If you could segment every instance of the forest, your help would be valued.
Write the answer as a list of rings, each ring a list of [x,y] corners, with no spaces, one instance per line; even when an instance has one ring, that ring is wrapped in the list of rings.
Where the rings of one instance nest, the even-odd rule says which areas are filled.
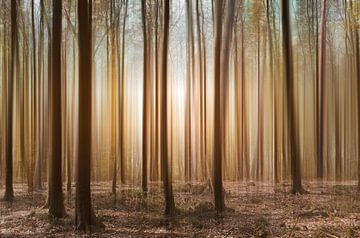
[[[0,237],[309,237],[360,237],[360,0],[31,0],[0,0],[0,195]]]

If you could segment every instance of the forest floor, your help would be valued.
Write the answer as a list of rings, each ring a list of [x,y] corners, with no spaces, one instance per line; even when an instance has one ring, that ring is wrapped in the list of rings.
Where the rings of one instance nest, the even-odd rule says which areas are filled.
[[[148,194],[145,198],[138,188],[126,187],[118,188],[116,202],[111,193],[111,183],[98,183],[92,185],[92,198],[95,211],[100,220],[104,223],[105,228],[95,228],[91,235],[95,237],[319,237],[360,237],[360,196],[356,191],[355,183],[337,185],[330,183],[304,183],[304,188],[311,193],[304,195],[289,195],[290,184],[282,184],[275,187],[271,185],[262,183],[239,183],[225,182],[226,193],[225,198],[227,209],[223,214],[218,214],[213,210],[212,197],[208,187],[204,185],[174,185],[176,206],[179,210],[175,216],[166,219],[163,214],[163,196],[160,186],[152,184]],[[25,185],[15,183],[15,200],[11,203],[0,201],[0,237],[82,237],[86,234],[74,230],[74,187],[72,195],[65,194],[65,206],[69,215],[63,219],[57,219],[49,218],[47,210],[41,208],[46,199],[46,191],[28,193]],[[3,196],[4,190],[0,188],[0,195]]]

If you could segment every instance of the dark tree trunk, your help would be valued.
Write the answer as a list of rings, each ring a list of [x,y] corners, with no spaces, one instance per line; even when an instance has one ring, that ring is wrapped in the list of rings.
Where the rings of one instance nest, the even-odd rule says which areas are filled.
[[[10,74],[8,80],[8,100],[7,116],[6,137],[7,135],[6,144],[6,150],[5,154],[6,160],[6,184],[4,199],[6,201],[12,201],[14,197],[13,184],[13,101],[14,81],[17,76],[16,62],[18,57],[18,36],[17,29],[18,31],[17,20],[17,9],[18,1],[14,0],[11,3],[11,45]]]
[[[91,147],[92,126],[91,122],[92,112],[92,77],[91,73],[92,63],[92,11],[92,0],[78,0],[78,22],[79,42],[82,42],[79,45],[79,120],[78,157],[78,161],[76,167],[76,178],[77,184],[76,189],[75,212],[75,224],[77,229],[89,231],[91,225],[96,225],[95,215],[92,210],[90,186],[90,169]]]
[[[43,0],[40,0],[40,20],[39,39],[38,64],[39,68],[38,73],[38,80],[35,80],[33,84],[34,92],[33,91],[34,109],[34,124],[33,128],[34,138],[33,144],[34,143],[35,166],[34,179],[34,189],[38,190],[42,188],[42,181],[43,153],[44,149],[39,145],[43,145],[44,131],[44,125],[40,125],[43,121],[43,114],[41,113],[44,108],[40,111],[40,106],[43,101],[43,91],[45,90],[40,90],[40,87],[42,87],[44,80],[43,74],[44,44],[43,45],[44,37],[44,4]]]
[[[359,26],[357,23],[355,30],[356,28],[355,37],[355,41],[356,47],[355,45],[356,53],[356,71],[357,79],[358,105],[358,135],[360,135],[360,53],[359,45],[360,31]],[[358,138],[358,189],[360,192],[360,136]]]
[[[143,115],[142,122],[143,126],[142,151],[142,189],[144,193],[146,193],[148,188],[147,187],[147,157],[148,153],[147,142],[147,128],[148,130],[147,121],[147,116],[148,110],[147,106],[148,90],[148,75],[147,77],[148,69],[148,46],[147,42],[148,38],[147,36],[146,5],[146,0],[142,0],[141,5],[142,13],[143,43],[144,41],[143,52]]]
[[[3,168],[4,159],[4,155],[6,158],[6,131],[7,109],[7,98],[8,92],[7,94],[8,76],[8,46],[8,33],[7,29],[8,29],[6,21],[4,21],[3,34],[3,48],[2,55],[3,59],[2,82],[2,99],[2,103],[1,108],[2,106],[2,112],[4,116],[1,121],[1,130],[5,132],[5,136],[4,133],[1,138],[2,140],[0,145],[2,150],[1,157],[0,159],[2,168]],[[4,176],[3,169],[1,169],[0,176],[1,183],[0,184],[2,189],[2,181],[4,181]],[[3,0],[2,4],[5,8],[5,3]],[[2,152],[5,151],[5,153]]]
[[[120,114],[121,112],[120,119],[120,133],[119,137],[120,139],[119,143],[120,157],[120,180],[123,185],[125,182],[125,164],[124,137],[124,123],[125,117],[124,113],[125,103],[125,90],[124,86],[125,78],[125,43],[126,37],[125,39],[126,33],[125,35],[126,24],[128,5],[128,0],[126,0],[125,5],[125,10],[123,23],[122,32],[122,48],[121,53],[122,51],[121,64],[121,101]]]
[[[324,130],[324,120],[325,98],[325,67],[326,61],[325,63],[326,57],[326,0],[321,1],[321,23],[320,42],[320,46],[318,50],[318,59],[317,66],[318,70],[317,81],[317,91],[318,95],[317,100],[318,100],[317,107],[317,116],[318,114],[317,123],[317,174],[318,178],[323,178],[323,171],[324,163],[323,152],[324,134],[323,136]]]
[[[53,0],[53,10],[52,27],[53,31],[52,42],[52,72],[51,81],[52,93],[51,91],[52,99],[52,113],[53,111],[52,120],[52,155],[49,161],[48,190],[48,199],[49,213],[51,216],[59,218],[65,216],[65,210],[63,201],[62,180],[62,136],[61,95],[62,97],[61,88],[62,88],[61,81],[61,50],[62,6],[62,0]]]
[[[192,152],[192,135],[191,131],[192,123],[192,112],[191,108],[192,102],[192,93],[191,86],[193,81],[194,73],[194,49],[193,38],[194,40],[193,34],[192,11],[192,7],[191,0],[186,0],[187,10],[187,31],[188,36],[187,43],[188,44],[187,49],[187,80],[186,84],[185,115],[185,170],[185,180],[187,183],[191,182]]]
[[[298,138],[296,134],[295,111],[295,104],[294,99],[295,95],[294,86],[293,65],[292,46],[290,14],[289,4],[288,0],[282,0],[282,18],[283,40],[285,71],[286,97],[287,97],[288,131],[290,147],[291,167],[291,171],[293,183],[292,188],[292,193],[297,194],[303,192],[301,181],[300,158],[300,151],[299,147]]]
[[[33,99],[34,105],[33,109],[35,109],[36,100],[37,94],[36,90],[35,83],[37,80],[37,72],[36,51],[36,39],[35,34],[36,36],[35,27],[34,6],[34,0],[31,0],[31,12],[32,40],[32,46],[33,50],[32,54],[33,60],[33,66],[32,64],[33,70],[32,85],[31,89],[33,90]],[[33,110],[31,115],[33,115],[33,118],[31,132],[32,132],[31,136],[32,140],[31,147],[31,152],[30,156],[31,160],[30,165],[31,188],[28,189],[33,192],[34,186],[34,178],[33,180],[34,173],[34,164],[36,156],[36,126],[35,127],[36,119],[36,110]]]
[[[175,212],[175,207],[173,194],[171,174],[171,170],[169,167],[169,162],[168,139],[168,132],[167,109],[167,82],[168,64],[167,59],[168,55],[169,23],[170,13],[169,0],[164,0],[164,10],[163,14],[164,20],[164,35],[162,53],[162,58],[163,62],[162,66],[161,101],[161,120],[162,124],[161,128],[161,160],[162,176],[164,185],[165,205],[165,215],[171,215]]]
[[[224,6],[226,9],[226,13],[223,17],[223,0],[216,1],[215,10],[215,38],[214,61],[214,90],[215,88],[214,97],[214,138],[213,145],[214,149],[213,154],[213,182],[214,192],[215,208],[218,212],[222,212],[225,208],[222,178],[222,165],[225,152],[225,134],[227,107],[227,102],[229,82],[229,58],[230,46],[234,16],[235,1],[233,0],[226,1],[226,5]],[[222,20],[224,17],[224,23]],[[222,37],[224,38],[222,42]]]
[[[115,83],[116,74],[115,69],[116,52],[115,37],[115,1],[111,0],[110,3],[110,60],[110,65],[111,63],[110,70],[111,100],[111,124],[112,128],[116,128],[116,111],[115,102],[114,98],[116,98]],[[110,157],[112,161],[113,176],[112,177],[112,194],[116,195],[117,173],[117,168],[116,139],[116,132],[112,130],[111,134],[110,153]]]
[[[218,0],[214,8],[215,14],[214,18],[215,32],[215,38],[214,45],[215,43],[214,56],[214,81],[215,85],[214,86],[215,91],[214,94],[214,121],[213,162],[213,182],[215,201],[215,207],[217,211],[221,212],[224,208],[224,199],[222,179],[222,156],[223,152],[222,147],[221,120],[220,114],[221,106],[220,97],[221,99],[221,73],[220,69],[221,57],[221,53],[222,23],[222,0]]]

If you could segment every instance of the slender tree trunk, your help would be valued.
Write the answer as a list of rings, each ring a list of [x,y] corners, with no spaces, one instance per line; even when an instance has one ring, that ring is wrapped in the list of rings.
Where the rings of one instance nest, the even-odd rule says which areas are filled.
[[[203,35],[200,20],[200,6],[198,6],[202,3],[198,3],[202,0],[196,0],[196,14],[197,20],[196,18],[197,28],[197,37],[199,53],[198,52],[199,62],[199,72],[200,82],[199,84],[200,92],[200,141],[199,145],[200,151],[200,155],[201,175],[201,179],[204,180],[206,176],[206,167],[205,146],[205,142],[204,133],[205,129],[204,124],[204,107],[205,107],[203,91],[204,93],[204,70],[203,66],[204,62],[206,59],[203,58],[203,52],[204,48],[203,46],[204,42]]]
[[[272,4],[272,0],[266,0],[267,20],[269,38],[270,64],[270,78],[273,89],[273,93],[272,98],[273,102],[273,162],[274,184],[278,183],[278,172],[277,174],[278,166],[278,158],[277,160],[278,155],[277,151],[278,147],[277,138],[277,107],[276,96],[277,98],[276,91],[276,86],[274,74],[274,58],[273,35],[272,30],[275,30],[275,28],[272,29],[271,26],[270,15],[274,18],[273,14],[270,14],[270,12],[273,12]]]
[[[294,96],[295,98],[294,79],[293,67],[292,44],[290,16],[289,2],[286,0],[282,0],[282,18],[283,40],[284,52],[285,70],[286,98],[287,96],[288,131],[290,147],[291,156],[291,171],[293,183],[292,188],[292,193],[296,194],[299,193],[303,193],[303,190],[301,182],[300,151],[299,147],[298,138],[296,134],[295,111],[295,103]]]
[[[77,185],[76,189],[75,210],[75,224],[77,229],[89,231],[91,225],[95,225],[97,224],[91,203],[90,178],[91,143],[92,129],[91,119],[92,115],[92,73],[91,75],[92,62],[92,0],[78,0],[78,22],[79,42],[82,42],[79,45],[79,120],[78,157],[76,177]]]
[[[159,97],[159,89],[160,85],[159,80],[159,49],[158,38],[159,8],[159,4],[158,0],[157,0],[155,6],[155,124],[155,137],[154,135],[155,143],[155,149],[154,156],[151,161],[152,162],[151,169],[152,170],[151,175],[153,181],[157,181],[159,176],[158,166],[159,158]]]
[[[148,128],[147,123],[147,116],[148,110],[147,106],[148,92],[147,86],[148,88],[148,61],[147,63],[148,57],[148,47],[147,40],[148,42],[147,29],[147,22],[146,17],[147,19],[146,13],[147,15],[146,4],[146,0],[142,0],[141,5],[142,10],[143,38],[144,45],[143,48],[143,115],[142,122],[143,126],[142,151],[142,189],[145,194],[148,190],[147,185],[147,158],[148,154],[147,139],[147,132]]]
[[[43,101],[43,90],[39,89],[43,87],[44,81],[43,65],[44,53],[44,43],[43,45],[44,37],[44,4],[43,0],[40,0],[40,26],[39,33],[38,64],[38,68],[39,68],[37,77],[34,81],[33,88],[34,88],[33,95],[34,105],[35,103],[34,112],[34,132],[34,142],[35,165],[34,182],[34,189],[38,190],[42,188],[42,180],[43,154],[44,148],[39,145],[43,145],[44,131],[43,117],[43,113],[44,107],[40,107]]]
[[[119,147],[120,153],[120,179],[122,184],[126,183],[125,182],[125,151],[124,142],[125,138],[124,131],[124,123],[125,117],[124,113],[125,103],[125,87],[124,89],[125,81],[125,43],[126,37],[125,39],[126,33],[125,35],[128,5],[128,0],[126,0],[125,5],[125,10],[123,23],[122,32],[122,45],[121,70],[121,103],[120,114],[121,112],[120,119],[120,133],[119,137],[120,139],[119,143],[120,149]]]
[[[201,29],[202,47],[202,51],[203,65],[201,66],[203,69],[203,127],[204,149],[203,147],[204,153],[204,163],[205,169],[204,167],[205,172],[205,176],[207,179],[209,173],[208,169],[207,160],[207,92],[207,74],[206,59],[207,55],[206,50],[206,41],[204,29],[204,17],[203,4],[201,0],[200,0],[201,6],[200,4],[201,16]]]
[[[62,180],[62,134],[61,97],[62,95],[61,90],[62,86],[61,79],[61,50],[62,6],[62,0],[54,0],[53,5],[53,18],[52,27],[53,31],[52,42],[52,70],[51,81],[52,93],[51,91],[52,99],[52,113],[53,111],[52,120],[52,155],[49,161],[48,190],[48,199],[49,213],[51,216],[59,218],[65,216],[65,210],[63,201]]]
[[[168,79],[167,75],[168,71],[168,63],[167,59],[168,55],[169,29],[170,10],[169,1],[171,0],[164,0],[164,10],[163,14],[164,20],[163,19],[164,29],[164,33],[162,53],[162,58],[163,64],[162,64],[161,103],[161,119],[162,123],[161,130],[161,161],[162,175],[164,187],[165,203],[165,215],[172,215],[175,211],[174,197],[173,196],[172,181],[171,176],[172,178],[171,170],[169,164],[168,138],[168,131],[167,108],[167,99],[168,95],[167,93]]]
[[[28,157],[26,155],[26,148],[25,141],[26,139],[25,114],[26,107],[25,106],[26,101],[25,100],[25,94],[26,90],[25,88],[26,84],[25,81],[28,80],[29,76],[28,65],[28,55],[29,55],[28,51],[30,50],[28,48],[29,42],[25,43],[25,47],[23,49],[23,58],[22,63],[23,67],[22,77],[18,79],[18,84],[20,89],[18,94],[19,99],[18,104],[19,108],[20,128],[19,132],[20,142],[20,156],[22,171],[24,171],[26,175],[27,183],[28,187],[28,191],[31,192],[33,188],[32,183],[32,179],[30,175],[30,169],[29,165],[31,164],[31,161],[28,161]],[[28,39],[24,39],[25,42]]]
[[[192,9],[191,0],[186,0],[187,8],[187,35],[188,39],[187,42],[188,46],[187,47],[187,77],[186,88],[185,117],[185,176],[185,180],[187,183],[191,182],[192,153],[192,135],[191,131],[192,123],[192,112],[191,108],[192,100],[192,92],[191,87],[193,79],[194,73],[193,74],[194,68],[194,63],[193,58],[194,53],[193,46],[193,32],[192,13]]]
[[[222,126],[220,114],[221,106],[221,71],[220,67],[221,59],[221,49],[222,27],[222,0],[218,0],[214,8],[215,13],[214,22],[215,27],[215,31],[214,68],[214,84],[215,82],[214,89],[215,89],[214,96],[214,138],[213,145],[214,143],[213,154],[213,182],[215,201],[215,207],[217,211],[221,212],[224,208],[224,199],[222,179],[222,158],[223,154],[222,143]]]
[[[242,106],[241,104],[242,109],[241,118],[243,131],[242,132],[242,140],[243,144],[242,146],[243,150],[242,154],[243,158],[243,168],[244,178],[249,180],[250,172],[249,162],[248,151],[247,126],[247,116],[246,95],[246,81],[245,60],[245,40],[244,21],[244,17],[242,17],[241,24],[241,98]]]
[[[358,109],[357,107],[358,111],[358,189],[360,192],[360,51],[359,47],[360,30],[359,23],[356,23],[355,28],[355,46],[356,58],[355,56],[356,64],[356,69],[357,83]]]
[[[323,150],[324,138],[323,140],[324,128],[324,119],[325,97],[325,67],[326,61],[325,63],[326,57],[326,4],[327,0],[323,0],[325,1],[321,1],[321,21],[320,44],[320,48],[318,49],[319,53],[318,62],[318,76],[317,80],[318,98],[318,102],[317,106],[318,110],[318,118],[317,149],[317,175],[319,178],[323,178],[323,166],[324,168]]]
[[[214,136],[213,167],[213,182],[214,192],[215,208],[218,212],[222,212],[225,208],[223,187],[222,180],[222,164],[225,153],[225,140],[226,108],[226,98],[228,95],[229,67],[229,55],[233,21],[234,19],[235,0],[230,0],[226,2],[226,12],[225,16],[222,15],[223,0],[216,1],[215,10],[215,28],[214,71],[214,77],[215,83],[214,87],[215,91],[214,96]],[[223,32],[221,28],[224,28],[224,38],[222,43]],[[222,21],[223,16],[224,18],[224,24]]]
[[[32,187],[30,190],[33,191],[34,187],[34,178],[33,180],[34,172],[34,164],[36,156],[36,110],[35,108],[36,102],[37,93],[36,88],[36,82],[38,81],[37,77],[37,73],[36,52],[36,39],[35,34],[36,36],[35,27],[34,6],[34,0],[31,0],[31,15],[32,37],[32,43],[33,53],[32,51],[33,60],[32,64],[33,70],[32,82],[33,98],[34,111],[31,112],[31,115],[33,115],[32,119],[31,136],[32,140],[31,147],[31,153],[30,157],[31,159],[30,168],[30,172]]]
[[[8,98],[7,119],[6,136],[7,134],[6,147],[6,162],[6,183],[4,199],[6,201],[12,201],[14,197],[13,184],[13,109],[13,102],[14,82],[17,76],[16,62],[18,57],[18,36],[17,29],[18,31],[17,16],[17,9],[18,1],[14,0],[11,3],[11,41],[10,70],[10,74],[8,80]]]
[[[116,93],[115,80],[116,76],[115,67],[116,54],[115,35],[115,13],[114,15],[115,7],[115,1],[111,0],[110,3],[110,48],[111,46],[110,55],[110,71],[111,77],[110,75],[111,95],[111,127],[112,125],[111,137],[110,150],[111,148],[110,156],[112,163],[113,174],[112,179],[112,193],[116,195],[117,172],[117,166],[116,143],[116,130],[113,129],[116,128],[116,108],[115,103]]]
[[[3,167],[4,160],[4,156],[6,160],[6,153],[7,139],[6,130],[8,114],[7,105],[8,89],[7,91],[8,85],[8,58],[9,60],[8,53],[8,30],[7,32],[8,27],[6,21],[4,21],[3,34],[3,56],[2,54],[3,59],[2,82],[2,99],[1,97],[2,103],[2,112],[4,116],[1,125],[1,129],[3,133],[1,144],[2,153],[1,156],[1,166]],[[3,169],[1,169],[1,176],[0,178],[3,182],[4,178]],[[3,0],[3,6],[5,6],[5,2]],[[2,184],[1,182],[1,186],[2,188]]]

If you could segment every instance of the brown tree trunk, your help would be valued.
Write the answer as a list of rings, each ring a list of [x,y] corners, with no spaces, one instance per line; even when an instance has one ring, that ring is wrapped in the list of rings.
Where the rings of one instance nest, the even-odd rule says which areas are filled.
[[[123,185],[125,182],[125,160],[124,133],[124,123],[125,117],[124,113],[125,103],[125,87],[124,89],[125,81],[125,36],[126,24],[128,5],[128,0],[126,0],[125,5],[125,10],[123,23],[122,32],[122,48],[121,53],[122,51],[121,64],[121,101],[120,99],[121,104],[120,113],[121,113],[120,118],[120,133],[119,137],[120,139],[119,143],[120,157],[120,180]]]
[[[18,0],[12,0],[11,3],[11,46],[10,65],[10,74],[8,80],[8,96],[7,121],[6,134],[7,138],[6,143],[6,150],[5,155],[6,161],[6,183],[4,199],[6,201],[12,201],[14,197],[13,184],[13,103],[14,81],[17,76],[16,62],[18,57],[18,37],[17,14]]]
[[[34,109],[31,113],[32,117],[31,136],[32,141],[31,146],[30,156],[31,160],[29,168],[30,168],[31,186],[30,191],[33,191],[34,187],[34,178],[33,180],[35,166],[34,166],[36,155],[36,112],[35,108],[37,93],[35,85],[36,85],[37,79],[37,72],[36,51],[36,39],[35,34],[36,36],[35,27],[34,6],[34,0],[31,0],[31,12],[32,40],[32,46],[33,50],[32,54],[33,58],[33,65],[32,63],[33,71],[32,81],[33,99],[33,109]]]
[[[360,192],[360,48],[359,47],[360,29],[358,21],[355,25],[355,51],[356,55],[355,57],[356,67],[357,87],[357,93],[358,99],[357,97],[358,103],[358,148],[358,189]]]
[[[243,164],[243,175],[245,179],[249,179],[250,173],[249,161],[248,152],[247,126],[247,116],[246,95],[246,81],[245,60],[245,44],[244,17],[241,21],[241,98],[242,106],[241,104],[242,109],[241,118],[243,131],[242,132],[242,138],[243,146],[242,144],[243,152],[242,151],[243,160],[242,158]]]
[[[113,176],[112,177],[112,194],[116,194],[117,172],[117,165],[116,144],[116,130],[114,130],[116,127],[116,108],[115,103],[116,93],[115,80],[116,76],[115,67],[116,54],[115,35],[115,13],[114,15],[115,7],[115,1],[111,0],[110,3],[110,60],[110,74],[111,96],[111,125],[112,129],[111,134],[110,153],[110,157],[112,161]]]
[[[44,4],[43,0],[40,0],[40,22],[39,37],[38,60],[38,66],[39,68],[38,73],[37,80],[35,79],[33,84],[34,92],[33,90],[34,110],[34,121],[33,125],[34,141],[35,168],[34,177],[34,189],[38,190],[42,188],[42,181],[43,153],[44,149],[42,145],[43,145],[44,131],[43,117],[43,113],[44,108],[39,106],[43,103],[43,90],[41,90],[44,80],[43,74],[44,44],[43,45],[44,37]]]
[[[317,112],[318,116],[317,127],[317,167],[317,175],[319,178],[323,178],[323,170],[324,164],[323,151],[324,137],[323,139],[324,129],[324,119],[325,97],[325,67],[326,61],[325,63],[326,57],[326,0],[321,1],[321,23],[320,42],[320,46],[318,50],[318,64],[317,89],[318,97]]]
[[[191,88],[193,80],[194,74],[194,60],[193,62],[194,56],[193,32],[192,13],[192,0],[186,0],[187,10],[187,32],[188,36],[187,45],[188,43],[187,50],[187,80],[186,85],[185,120],[185,176],[185,180],[187,183],[191,182],[192,174],[191,176],[192,158],[192,135],[191,131],[192,123],[192,112],[191,108],[192,102],[192,92]]]
[[[215,34],[214,65],[214,90],[215,88],[214,97],[214,138],[213,145],[214,143],[213,154],[213,182],[215,201],[215,207],[217,211],[221,212],[224,208],[224,198],[222,180],[222,158],[223,154],[222,143],[222,126],[220,114],[221,108],[221,71],[220,67],[221,59],[221,49],[222,27],[222,0],[218,0],[214,8],[215,14],[214,20],[215,30]]]
[[[162,62],[163,60],[162,69],[161,97],[161,117],[162,125],[160,129],[161,131],[161,161],[162,175],[164,187],[165,203],[165,215],[172,215],[175,211],[175,207],[173,194],[171,174],[171,170],[169,167],[169,161],[168,138],[168,131],[167,108],[167,96],[168,98],[167,90],[168,80],[167,76],[168,70],[168,63],[167,59],[168,55],[169,29],[170,8],[169,4],[169,0],[164,0],[164,10],[163,15],[164,33],[162,53]]]
[[[7,29],[8,29],[6,21],[4,21],[3,34],[3,49],[2,53],[3,61],[3,65],[2,76],[3,76],[1,84],[2,84],[2,106],[1,104],[2,109],[2,113],[4,116],[1,121],[1,129],[3,133],[2,135],[2,139],[0,147],[2,151],[1,156],[1,164],[2,168],[3,168],[4,162],[4,156],[6,159],[6,145],[7,147],[6,130],[7,123],[6,121],[8,116],[7,111],[7,99],[8,91],[7,93],[8,77],[8,44],[8,33]],[[1,169],[0,180],[4,181],[4,178],[3,169]],[[3,5],[5,8],[5,3],[3,0]],[[1,181],[1,188],[2,186],[3,185]]]
[[[213,167],[213,184],[214,190],[215,208],[218,212],[222,212],[225,206],[224,201],[224,196],[222,180],[222,165],[225,153],[225,140],[226,108],[227,107],[226,103],[228,95],[229,67],[229,55],[233,21],[234,16],[235,0],[230,0],[226,2],[226,12],[225,16],[222,15],[223,0],[216,1],[215,10],[215,34],[214,65],[214,90],[215,88],[214,97],[214,136]],[[224,18],[224,24],[222,21],[223,16]],[[223,33],[222,28],[226,30]],[[223,42],[222,37],[224,37]]]
[[[142,122],[143,126],[142,141],[142,190],[145,194],[148,190],[147,185],[147,158],[148,154],[147,139],[147,132],[148,128],[147,123],[147,116],[148,110],[147,106],[148,92],[148,61],[147,63],[148,57],[148,46],[147,42],[148,38],[147,33],[147,23],[146,16],[147,12],[146,7],[146,0],[142,0],[141,4],[142,14],[143,41],[144,42],[143,51],[143,115]]]
[[[89,231],[91,225],[96,225],[96,219],[92,209],[91,201],[90,180],[91,141],[92,131],[91,116],[92,118],[92,73],[91,75],[92,62],[92,0],[78,0],[78,22],[79,42],[82,42],[79,45],[79,120],[78,157],[76,177],[77,184],[76,188],[75,211],[75,224],[77,229]]]
[[[53,31],[52,42],[52,68],[51,83],[52,93],[51,91],[52,99],[52,113],[53,111],[52,120],[52,155],[49,161],[48,188],[48,198],[49,214],[54,217],[59,218],[65,216],[65,210],[63,201],[62,180],[62,134],[61,97],[62,95],[61,90],[62,86],[61,79],[61,45],[62,11],[62,0],[54,0],[53,5],[53,14],[52,27]]]
[[[296,194],[304,192],[301,182],[300,151],[299,147],[298,138],[296,134],[295,111],[295,103],[294,96],[295,98],[294,83],[293,66],[292,45],[291,30],[290,15],[289,2],[286,0],[282,0],[282,19],[283,41],[284,53],[285,69],[285,73],[286,95],[287,99],[288,131],[291,156],[290,154],[291,162],[291,171],[293,183],[292,188],[292,193]]]

